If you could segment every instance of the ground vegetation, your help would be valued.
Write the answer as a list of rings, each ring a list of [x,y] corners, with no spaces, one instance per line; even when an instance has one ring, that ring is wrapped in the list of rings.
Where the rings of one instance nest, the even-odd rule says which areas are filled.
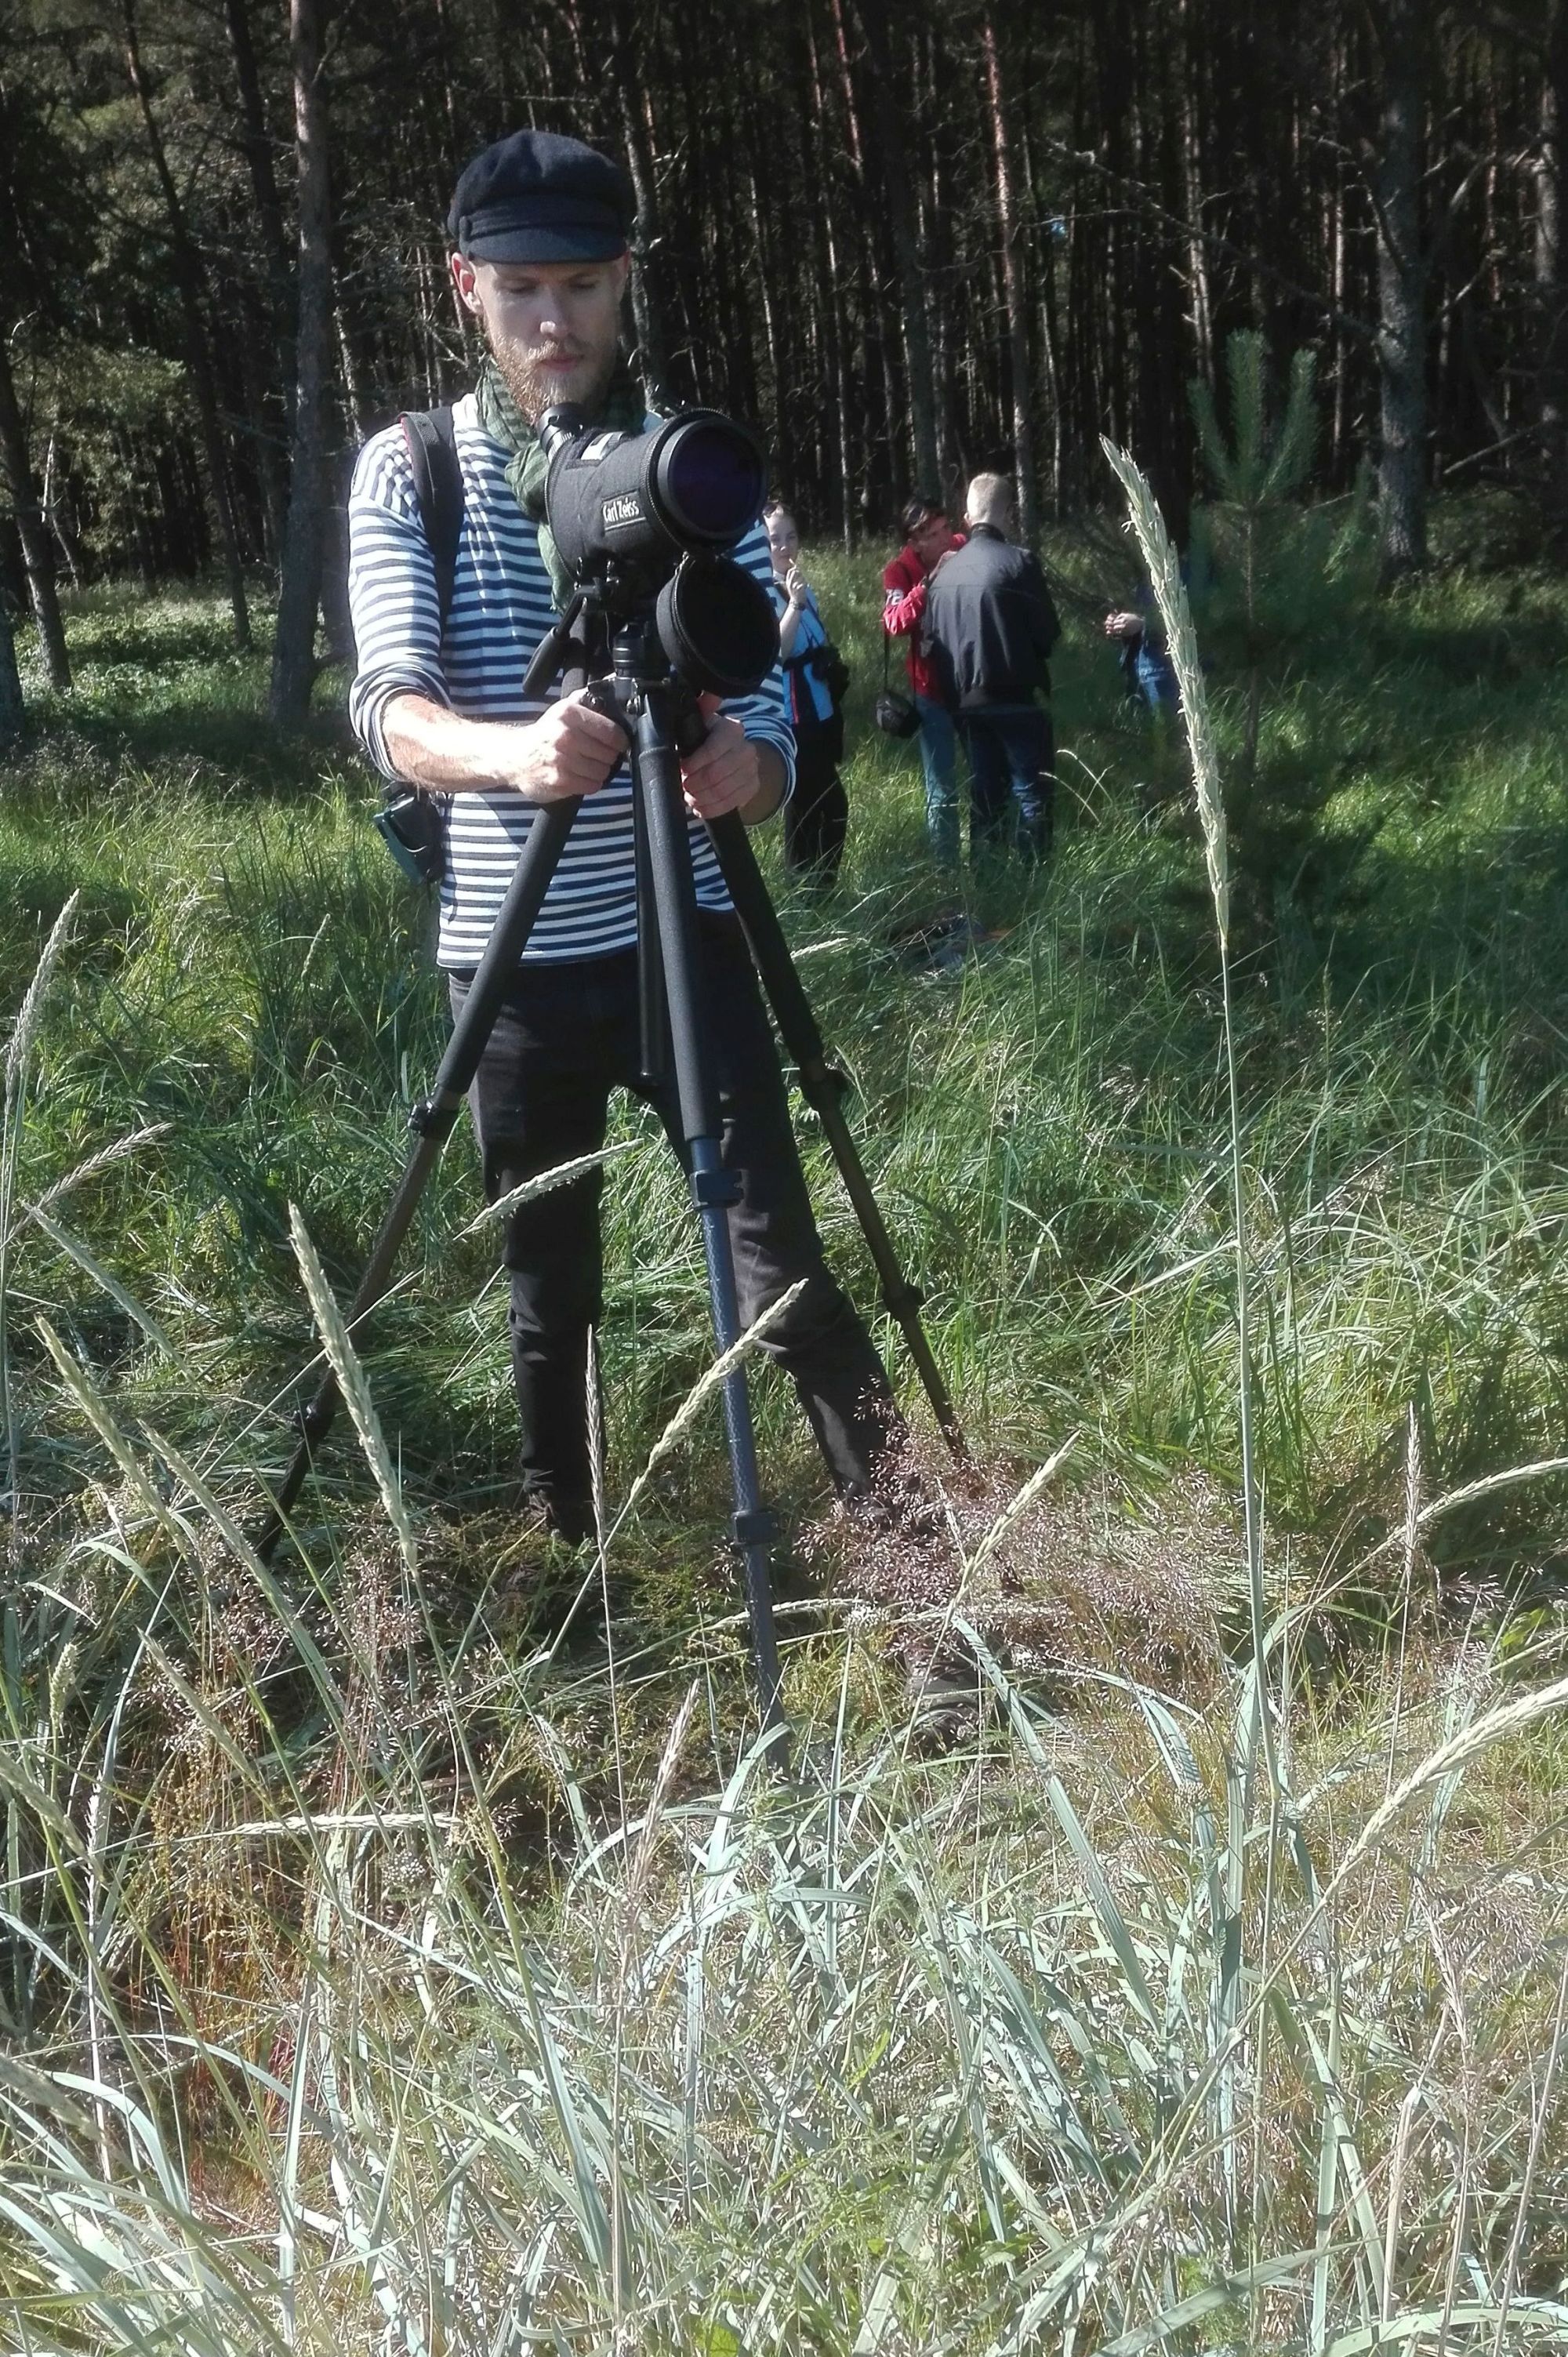
[[[789,1525],[779,1565],[795,1774],[780,1785],[757,1753],[713,1407],[682,1417],[706,1354],[703,1276],[673,1170],[629,1117],[608,1168],[605,1549],[566,1560],[514,1513],[504,1302],[462,1132],[428,1195],[399,1291],[353,1347],[337,1321],[441,1037],[425,905],[386,860],[328,675],[301,736],[267,730],[267,607],[237,652],[225,590],[67,589],[70,689],[51,690],[35,632],[17,634],[33,726],[0,802],[0,995],[10,1012],[0,1204],[7,1534],[0,1739],[0,2298],[17,2351],[892,2351],[1547,2349],[1568,2338],[1564,1741],[1563,845],[1564,594],[1533,511],[1480,496],[1435,507],[1428,571],[1385,596],[1368,578],[1311,642],[1195,600],[1220,791],[1197,805],[1184,733],[1131,711],[1090,610],[1121,542],[1109,525],[1047,538],[1072,620],[1057,670],[1059,848],[1043,882],[1004,868],[965,885],[973,947],[942,956],[910,753],[869,731],[879,604],[875,564],[811,553],[832,631],[854,662],[851,853],[837,899],[780,902],[980,1460],[965,1478],[920,1444],[949,1500],[950,1544],[860,1542],[830,1514],[790,1399],[758,1382],[764,1464]],[[326,1349],[362,1389],[272,1567],[247,1545],[303,1363]],[[1249,747],[1253,793],[1294,791],[1315,853],[1242,889],[1225,832],[1224,780]],[[869,1305],[858,1236],[801,1114],[832,1254]]]

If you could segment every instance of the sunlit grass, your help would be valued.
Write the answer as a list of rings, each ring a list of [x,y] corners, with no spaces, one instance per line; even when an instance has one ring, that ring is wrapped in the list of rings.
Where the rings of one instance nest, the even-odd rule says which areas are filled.
[[[52,706],[0,798],[0,981],[16,1010],[67,899],[80,893],[7,1097],[5,1282],[18,1491],[3,1611],[0,2289],[17,2351],[753,2351],[1531,2350],[1568,2339],[1563,2254],[1564,1646],[1563,1037],[1568,1036],[1562,587],[1527,571],[1442,575],[1270,682],[1259,750],[1262,791],[1325,787],[1315,827],[1336,855],[1242,901],[1232,1007],[1258,1470],[1269,1535],[1262,1664],[1249,1647],[1239,1479],[1233,1172],[1213,923],[1179,742],[1122,718],[1114,668],[1084,609],[1058,667],[1060,852],[1042,888],[1004,874],[964,888],[994,940],[955,973],[920,971],[893,937],[943,897],[924,859],[914,760],[867,729],[877,657],[875,568],[820,559],[826,608],[856,667],[852,852],[835,903],[782,906],[825,1031],[853,1076],[865,1157],[985,1469],[950,1495],[965,1574],[892,1548],[852,1568],[835,1533],[793,1541],[831,1591],[783,1615],[797,1778],[781,1787],[757,1763],[712,1415],[683,1432],[609,1552],[613,1690],[597,1572],[564,1649],[537,1608],[559,1565],[506,1511],[511,1424],[503,1305],[463,1131],[428,1193],[400,1290],[360,1340],[363,1450],[345,1417],[275,1572],[249,1558],[255,1470],[282,1465],[292,1380],[319,1345],[289,1230],[295,1206],[328,1334],[404,1155],[403,1113],[434,1066],[443,1027],[422,909],[367,825],[375,789],[322,715],[308,747],[274,746],[210,599],[94,597],[70,619],[80,685]],[[671,1159],[628,1116],[608,1171],[608,1506],[612,1519],[708,1356],[702,1270]],[[765,1471],[793,1524],[821,1512],[822,1479],[784,1385],[757,1383]],[[808,1115],[801,1128],[832,1253],[868,1308],[871,1273]],[[1250,1774],[1259,1668],[1276,1704],[1273,1773]],[[1222,766],[1239,725],[1218,644],[1209,676]],[[1013,1524],[1007,1499],[1071,1442]],[[934,1669],[945,1715],[911,1710]]]

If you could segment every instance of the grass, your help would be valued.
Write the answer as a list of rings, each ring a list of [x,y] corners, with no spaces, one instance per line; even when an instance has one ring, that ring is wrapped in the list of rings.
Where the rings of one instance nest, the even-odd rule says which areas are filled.
[[[11,1064],[0,1206],[16,1472],[4,1624],[0,2280],[7,2349],[822,2352],[1534,2350],[1567,2340],[1564,1910],[1563,1056],[1567,1017],[1562,584],[1494,540],[1509,518],[1474,502],[1438,518],[1463,563],[1280,657],[1264,696],[1257,811],[1232,813],[1234,1136],[1212,913],[1180,741],[1124,723],[1087,604],[1057,668],[1063,825],[1045,888],[1004,873],[965,886],[996,941],[956,973],[912,971],[888,937],[935,907],[910,754],[852,723],[852,856],[838,902],[782,905],[825,1031],[853,1074],[866,1158],[983,1462],[948,1491],[962,1568],[846,1543],[781,1387],[757,1383],[764,1467],[787,1515],[785,1678],[798,1767],[781,1786],[754,1753],[738,1608],[720,1550],[723,1455],[710,1407],[657,1467],[559,1648],[534,1607],[556,1564],[511,1523],[504,1306],[461,1132],[426,1198],[401,1288],[353,1351],[332,1321],[403,1158],[402,1114],[434,1065],[441,1028],[422,910],[372,836],[328,684],[307,744],[276,745],[206,596],[90,597],[69,618],[79,685],[50,706],[0,799],[0,985],[19,1007],[51,927],[79,896]],[[707,1359],[702,1271],[668,1159],[628,1124],[607,1173],[607,1498],[613,1517]],[[282,1467],[293,1381],[317,1344],[363,1382],[275,1574],[248,1556],[254,1469]],[[1251,1641],[1238,1426],[1238,1170],[1263,1546]],[[875,568],[823,557],[818,570],[865,708],[875,685]],[[869,1270],[808,1120],[801,1125],[831,1249],[866,1303]],[[1245,716],[1200,611],[1222,775]],[[1064,539],[1059,574],[1097,593],[1094,557]]]

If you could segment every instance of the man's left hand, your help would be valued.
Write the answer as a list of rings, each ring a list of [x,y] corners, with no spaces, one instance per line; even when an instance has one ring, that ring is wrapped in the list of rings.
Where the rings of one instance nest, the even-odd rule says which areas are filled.
[[[682,784],[687,806],[693,816],[708,821],[733,810],[743,809],[758,796],[765,783],[757,746],[733,717],[719,711],[720,698],[704,694],[699,701],[709,732],[703,743],[682,761]]]

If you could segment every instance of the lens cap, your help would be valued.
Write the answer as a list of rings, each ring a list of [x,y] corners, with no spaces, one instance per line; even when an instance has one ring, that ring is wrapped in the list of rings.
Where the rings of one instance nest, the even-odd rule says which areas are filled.
[[[771,597],[756,576],[731,559],[693,554],[684,557],[660,593],[655,612],[660,642],[670,663],[695,690],[730,697],[754,693],[778,661],[778,623]]]

